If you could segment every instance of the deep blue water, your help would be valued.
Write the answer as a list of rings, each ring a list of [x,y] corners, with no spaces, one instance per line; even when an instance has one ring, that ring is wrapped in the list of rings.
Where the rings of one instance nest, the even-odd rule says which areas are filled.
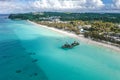
[[[4,19],[3,15],[0,18],[0,80],[120,80],[120,52],[116,52],[107,48],[90,44],[85,43],[87,42],[79,41],[81,44],[78,46],[72,49],[68,50],[61,49],[61,45],[63,45],[66,41],[71,42],[75,40],[75,39],[47,29],[34,25],[25,21],[13,21],[8,19]]]

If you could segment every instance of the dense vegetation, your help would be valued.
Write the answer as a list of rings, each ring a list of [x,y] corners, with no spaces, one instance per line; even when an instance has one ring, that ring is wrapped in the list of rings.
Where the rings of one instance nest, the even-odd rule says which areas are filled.
[[[97,21],[95,23],[94,21],[91,25],[93,26],[90,28],[86,30],[89,32],[85,32],[84,35],[85,37],[89,37],[93,39],[94,40],[101,41],[102,40],[107,41],[118,44],[120,45],[120,28],[115,24],[108,22],[102,22],[98,21],[100,22]]]
[[[18,14],[14,15],[16,14],[12,14],[8,17],[14,19],[15,18],[22,19],[27,20],[25,19],[34,20],[32,19],[37,20],[42,20],[39,18],[44,17],[59,16],[60,18],[60,20],[65,21],[70,21],[79,20],[92,22],[93,21],[100,21],[107,22],[120,23],[120,13],[107,13],[101,14],[103,13],[99,14],[101,13],[64,13],[50,12],[46,12],[42,13],[38,13],[36,14],[30,13],[22,14]]]

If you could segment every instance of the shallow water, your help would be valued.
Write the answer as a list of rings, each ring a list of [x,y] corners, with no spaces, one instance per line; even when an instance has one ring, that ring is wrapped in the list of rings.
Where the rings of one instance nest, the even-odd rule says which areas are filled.
[[[0,21],[0,80],[120,80],[120,52],[116,52],[112,50],[102,47],[94,45],[85,43],[87,42],[80,41],[80,45],[72,49],[61,49],[61,45],[63,45],[66,41],[70,43],[76,39],[74,39],[69,37],[53,31],[34,25],[25,21],[12,21],[8,19],[5,19],[1,18]]]

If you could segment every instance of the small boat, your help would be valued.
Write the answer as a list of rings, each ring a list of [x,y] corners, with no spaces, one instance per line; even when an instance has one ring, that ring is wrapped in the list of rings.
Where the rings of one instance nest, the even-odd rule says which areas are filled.
[[[72,44],[69,44],[67,43],[62,46],[63,49],[66,49],[64,48],[68,49],[66,48],[70,49],[74,47],[79,45],[79,42],[74,41]]]

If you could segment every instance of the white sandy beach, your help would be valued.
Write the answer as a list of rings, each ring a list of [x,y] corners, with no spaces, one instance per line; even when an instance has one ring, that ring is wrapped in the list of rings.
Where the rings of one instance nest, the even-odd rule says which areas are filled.
[[[113,50],[120,52],[120,48],[112,45],[99,42],[94,41],[90,39],[84,38],[84,36],[83,35],[79,35],[79,36],[75,34],[65,31],[51,27],[45,26],[46,25],[41,25],[31,21],[27,20],[29,22],[35,25],[46,28],[47,29],[60,33],[64,35],[65,35],[75,38],[80,39],[78,40],[83,41],[89,44],[93,44],[98,46],[102,46],[110,49]]]

